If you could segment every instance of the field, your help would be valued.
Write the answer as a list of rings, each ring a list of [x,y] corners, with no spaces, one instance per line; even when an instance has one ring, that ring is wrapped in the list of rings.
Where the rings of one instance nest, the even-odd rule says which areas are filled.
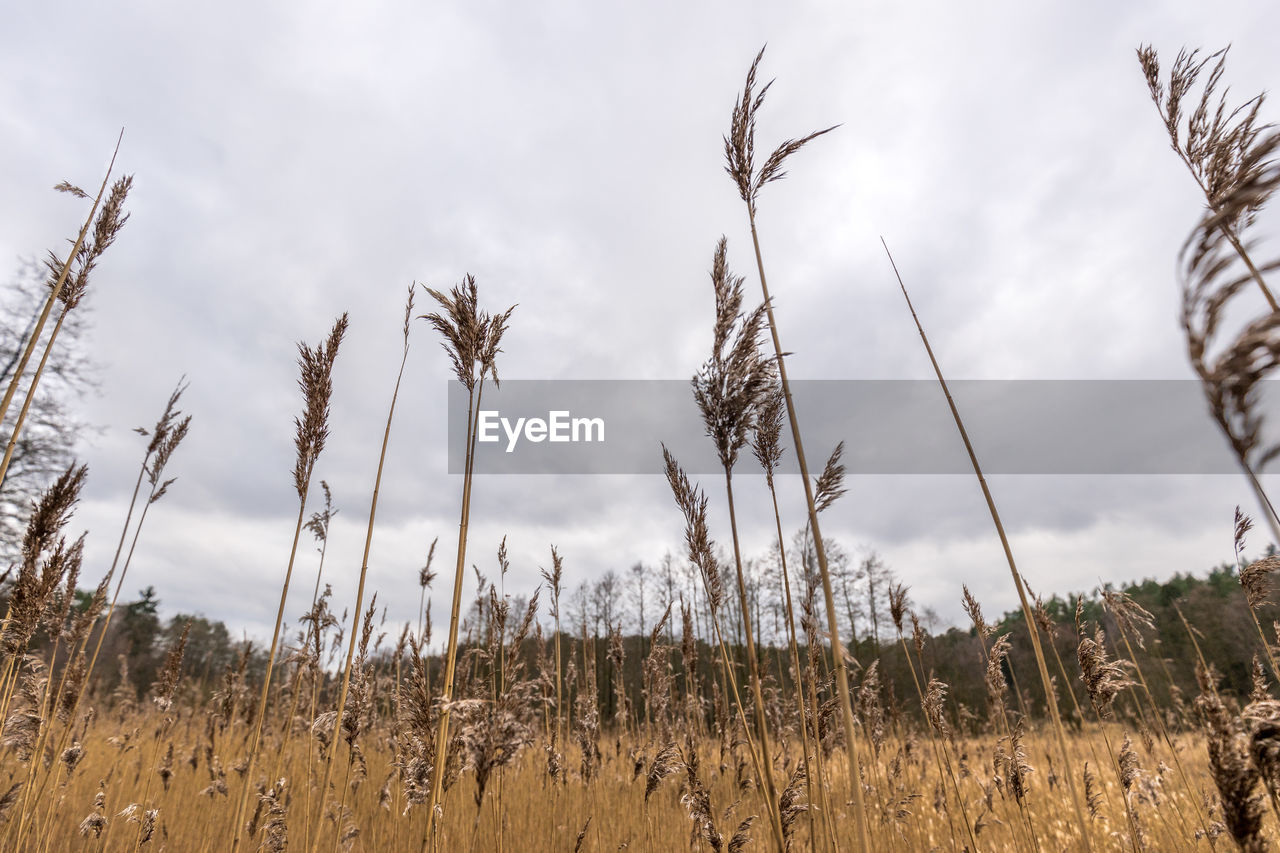
[[[1020,607],[992,625],[958,578],[972,627],[929,633],[902,583],[887,577],[872,639],[842,636],[835,553],[822,536],[822,517],[846,493],[840,446],[820,466],[803,454],[803,415],[791,403],[785,331],[775,316],[758,239],[753,252],[762,298],[750,301],[721,239],[712,257],[711,355],[694,376],[691,393],[724,475],[698,484],[665,447],[662,470],[686,529],[681,556],[691,581],[636,633],[569,608],[561,557],[553,546],[537,592],[528,598],[506,595],[507,545],[464,609],[472,499],[475,441],[485,389],[498,382],[505,333],[521,318],[514,308],[486,309],[473,276],[447,291],[410,286],[402,319],[404,359],[416,329],[440,341],[469,405],[454,565],[426,564],[407,594],[420,598],[418,624],[384,625],[377,599],[406,591],[366,589],[383,470],[405,363],[402,359],[386,421],[355,600],[335,603],[324,583],[324,550],[332,512],[328,485],[314,475],[327,441],[335,370],[348,326],[343,314],[316,345],[300,344],[293,543],[269,645],[238,644],[234,660],[192,659],[192,621],[149,646],[156,659],[145,680],[127,671],[124,644],[149,613],[146,603],[119,599],[147,510],[163,499],[190,425],[179,386],[151,430],[114,562],[92,591],[79,587],[84,541],[67,539],[86,469],[72,464],[34,499],[4,590],[0,847],[13,850],[722,851],[1266,850],[1280,841],[1280,703],[1270,580],[1280,557],[1245,558],[1253,521],[1236,509],[1235,564],[1210,579],[1216,609],[1181,607],[1190,597],[1105,588],[1095,600],[1043,598],[1027,587],[964,421],[902,279],[897,280],[981,489]],[[1280,522],[1257,475],[1268,455],[1261,438],[1257,391],[1280,355],[1280,312],[1266,279],[1280,264],[1253,259],[1255,218],[1280,183],[1280,136],[1258,120],[1261,97],[1235,109],[1217,94],[1223,55],[1182,54],[1165,75],[1154,50],[1141,48],[1137,58],[1173,147],[1205,193],[1206,211],[1179,260],[1188,357],[1271,532],[1280,540]],[[8,468],[48,355],[100,257],[124,228],[131,178],[108,174],[98,190],[59,186],[93,207],[66,257],[49,258],[47,302],[26,343],[4,400]],[[754,236],[761,193],[832,127],[785,141],[765,157],[755,146],[756,119],[769,87],[756,77],[763,50],[751,66],[724,135],[725,163]],[[758,459],[775,508],[777,573],[754,575],[740,548],[734,493],[759,484],[732,475],[746,452]],[[805,489],[803,536],[787,547],[774,475],[795,460]],[[315,587],[296,635],[283,630],[290,586]],[[422,602],[430,588],[450,597],[450,621],[434,627]],[[710,530],[707,507],[723,490],[730,525]],[[767,640],[762,627],[761,584],[779,604]],[[314,583],[306,547],[312,538],[322,547]],[[1245,323],[1236,314],[1265,302],[1270,307]]]
[[[481,807],[476,807],[474,776],[466,772],[447,793],[441,849],[512,850],[633,850],[680,851],[716,848],[703,829],[696,840],[688,806],[680,802],[690,789],[685,767],[657,782],[646,800],[652,763],[662,741],[630,735],[601,744],[602,757],[589,782],[580,775],[580,749],[569,748],[564,781],[550,777],[541,736],[495,774]],[[183,713],[161,741],[160,762],[153,763],[154,735],[162,724],[155,713],[104,720],[85,744],[86,759],[48,805],[53,816],[43,850],[134,849],[141,825],[114,813],[141,797],[147,768],[160,764],[173,772],[163,786],[157,777],[149,802],[159,813],[155,835],[142,848],[201,851],[224,849],[235,800],[209,790],[219,778],[234,791],[243,778],[231,768],[210,769],[205,714]],[[285,849],[276,839],[287,835],[290,849],[333,849],[335,838],[346,837],[338,849],[388,850],[420,849],[426,824],[420,807],[408,809],[397,779],[388,728],[368,732],[364,768],[350,785],[341,837],[330,819],[320,823],[313,761],[313,786],[307,786],[308,738],[298,735],[278,771],[295,782],[263,802],[261,814],[252,815],[263,849]],[[1069,849],[1077,832],[1062,781],[1044,781],[1052,741],[1029,735],[1024,745],[1037,770],[1028,777],[1026,816],[992,764],[997,738],[962,739],[951,747],[960,764],[959,784],[980,850]],[[890,737],[870,772],[866,789],[873,849],[932,850],[963,849],[962,811],[949,791],[950,776],[939,777],[930,741]],[[1140,757],[1141,771],[1127,795],[1109,771],[1094,776],[1089,833],[1095,849],[1129,848],[1124,803],[1130,801],[1149,850],[1213,849],[1207,840],[1193,841],[1199,794],[1188,794],[1162,751]],[[711,818],[726,850],[744,820],[762,810],[756,790],[741,788],[736,764],[744,759],[741,748],[722,756],[716,739],[698,735],[699,774],[712,806]],[[837,752],[826,763],[833,830],[840,849],[852,849],[847,780]],[[821,815],[797,813],[789,838],[795,850],[828,849]],[[1177,740],[1192,778],[1208,780],[1203,737],[1189,734]],[[1071,740],[1072,761],[1093,773],[1094,752],[1104,749],[1100,736]],[[768,830],[757,817],[748,830],[753,842],[733,849],[769,849]],[[778,761],[779,772],[795,767],[801,751],[797,742]],[[98,840],[92,822],[87,837],[80,826],[103,812],[110,821]],[[811,843],[811,815],[817,826],[818,841]],[[94,806],[100,790],[109,809]],[[797,804],[804,805],[803,782]]]

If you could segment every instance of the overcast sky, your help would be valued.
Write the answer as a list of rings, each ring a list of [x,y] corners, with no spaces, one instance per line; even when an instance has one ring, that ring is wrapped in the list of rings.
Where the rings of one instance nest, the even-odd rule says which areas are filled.
[[[196,611],[268,638],[298,507],[292,484],[297,341],[318,342],[343,310],[352,321],[337,364],[330,445],[317,466],[339,506],[326,567],[340,608],[353,599],[377,456],[399,352],[404,293],[413,280],[444,290],[472,272],[490,309],[518,303],[499,364],[504,378],[684,379],[707,355],[713,306],[707,274],[717,238],[728,236],[730,264],[759,298],[744,210],[723,168],[723,135],[750,60],[766,41],[763,79],[777,78],[759,120],[759,147],[835,123],[842,126],[792,158],[787,179],[763,190],[757,219],[793,378],[926,379],[931,370],[878,242],[887,238],[945,370],[955,379],[1161,379],[1190,377],[1177,318],[1176,253],[1204,204],[1167,142],[1134,55],[1139,43],[1152,42],[1168,66],[1181,46],[1232,47],[1225,79],[1241,99],[1280,82],[1280,8],[1270,3],[732,3],[232,3],[17,3],[0,30],[0,272],[73,236],[86,204],[50,190],[61,179],[96,189],[120,128],[126,128],[117,169],[135,175],[128,225],[99,267],[88,303],[103,395],[88,402],[87,419],[104,427],[82,450],[91,474],[74,526],[89,529],[87,579],[109,566],[144,443],[131,429],[152,424],[180,375],[192,383],[182,402],[194,425],[169,470],[180,479],[149,515],[126,587],[156,586],[166,614]],[[1037,590],[1069,592],[1109,581],[1203,570],[1230,557],[1232,508],[1254,509],[1243,481],[1231,476],[1078,477],[991,477],[1022,570]],[[529,591],[556,543],[572,583],[681,549],[683,526],[654,456],[654,477],[481,477],[475,487],[469,556],[487,572],[502,535],[509,537],[512,591]],[[914,600],[957,622],[962,581],[996,614],[1016,601],[982,498],[972,477],[862,476],[830,513],[826,532],[851,550],[874,547],[912,588]],[[416,619],[416,570],[439,535],[438,567],[452,568],[461,479],[446,472],[444,404],[450,368],[434,334],[417,320],[379,507],[370,578],[393,619]],[[765,551],[774,523],[762,488],[750,488],[740,511],[748,551]],[[287,615],[293,621],[309,599],[316,557],[306,543]],[[803,523],[800,482],[782,481],[787,526]],[[721,485],[711,480],[713,536],[728,541]],[[440,625],[451,582],[442,576],[433,595]]]

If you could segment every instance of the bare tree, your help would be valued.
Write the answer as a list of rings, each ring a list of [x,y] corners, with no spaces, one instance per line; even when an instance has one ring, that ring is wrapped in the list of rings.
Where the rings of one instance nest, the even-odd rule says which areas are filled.
[[[585,580],[576,585],[569,597],[569,611],[576,616],[580,632],[586,637],[588,623],[590,619],[591,607],[591,597],[589,584]]]
[[[839,588],[845,607],[849,633],[849,646],[856,649],[858,641],[858,616],[869,616],[861,601],[861,595],[858,589],[859,582],[863,580],[865,574],[859,566],[856,570],[847,556],[841,550],[840,555],[842,559],[837,562],[833,561],[829,552],[829,561],[833,581]]]
[[[629,568],[630,584],[630,597],[638,618],[638,628],[642,644],[647,633],[646,611],[647,569],[641,562],[637,562]],[[644,654],[643,644],[640,653]]]
[[[636,619],[640,621],[640,634],[642,638],[648,631],[645,627],[649,623],[645,621],[644,612],[645,601],[649,582],[649,571],[642,562],[637,562],[631,569],[631,603],[636,609]]]
[[[867,597],[867,609],[872,625],[872,633],[877,659],[880,652],[879,621],[887,609],[889,589],[895,578],[894,574],[875,551],[871,551],[861,562],[858,572],[865,585]]]
[[[619,579],[615,571],[609,569],[593,586],[591,591],[593,614],[594,632],[596,637],[607,637],[617,623],[619,599],[621,590]]]
[[[674,557],[668,550],[662,558],[659,577],[660,583],[658,587],[661,595],[659,603],[661,610],[674,609],[677,603],[677,582]],[[674,619],[667,621],[667,639],[669,644],[674,644]]]
[[[5,565],[16,556],[29,504],[54,477],[71,463],[76,440],[90,428],[76,413],[82,397],[97,387],[93,365],[79,342],[84,329],[83,305],[81,311],[69,313],[58,346],[53,351],[0,488],[0,559]],[[0,291],[0,383],[8,384],[18,364],[24,344],[33,332],[47,296],[44,270],[32,260],[21,261],[11,280]],[[0,431],[5,437],[12,433],[19,406],[6,412]]]

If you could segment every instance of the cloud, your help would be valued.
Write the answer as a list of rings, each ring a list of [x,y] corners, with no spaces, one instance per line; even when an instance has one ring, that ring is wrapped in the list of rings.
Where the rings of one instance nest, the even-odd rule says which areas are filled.
[[[47,189],[61,179],[93,183],[122,124],[121,169],[137,174],[129,225],[101,264],[92,295],[92,351],[103,364],[103,393],[87,414],[106,431],[83,447],[92,475],[79,522],[92,528],[86,574],[108,565],[143,448],[130,429],[153,422],[179,375],[188,376],[192,434],[170,467],[181,478],[147,522],[129,584],[155,583],[167,610],[196,609],[260,635],[269,630],[297,508],[291,484],[296,342],[317,342],[342,310],[353,320],[337,366],[331,442],[317,469],[342,507],[327,563],[341,589],[352,589],[400,345],[404,290],[414,279],[442,289],[474,272],[487,307],[518,305],[501,359],[504,378],[684,378],[705,355],[712,307],[707,271],[717,237],[727,234],[731,264],[755,286],[751,234],[720,157],[730,107],[752,55],[767,40],[764,78],[778,77],[759,120],[762,146],[840,121],[842,128],[810,145],[760,198],[759,236],[793,377],[926,378],[932,375],[877,238],[885,235],[946,371],[957,378],[1182,378],[1188,375],[1176,318],[1175,252],[1202,205],[1164,138],[1132,51],[1147,40],[1169,56],[1181,45],[1234,46],[1227,72],[1234,91],[1252,93],[1280,80],[1280,59],[1255,35],[1276,30],[1278,11],[1243,2],[1224,12],[1191,2],[1127,8],[1096,2],[1049,10],[1020,5],[838,8],[817,2],[781,10],[726,4],[611,6],[566,1],[539,5],[331,4],[304,14],[285,4],[27,6],[9,15],[0,45],[0,181],[10,189],[0,214],[0,256],[38,255],[74,231],[81,208]],[[1097,575],[1199,571],[1231,552],[1225,519],[1250,497],[1233,478],[1023,478],[995,481],[1025,571],[1048,590],[1093,584]],[[574,581],[680,549],[682,528],[661,478],[491,478],[477,487],[470,553],[482,568],[505,533],[513,553],[512,587],[531,588],[553,542],[563,546]],[[882,549],[924,602],[954,618],[962,579],[996,605],[1010,600],[985,512],[970,478],[857,478],[831,521],[834,536]],[[451,570],[460,482],[444,472],[446,360],[418,320],[392,435],[370,570],[395,618],[416,617],[416,570],[432,537],[441,536],[440,566]],[[767,548],[771,522],[759,493],[748,500],[749,548]],[[793,493],[785,509],[793,526],[801,519]],[[433,592],[438,625],[447,590]]]

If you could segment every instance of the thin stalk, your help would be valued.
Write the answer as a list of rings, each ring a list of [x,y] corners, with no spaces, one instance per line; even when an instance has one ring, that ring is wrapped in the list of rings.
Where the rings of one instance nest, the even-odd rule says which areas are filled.
[[[722,664],[737,712],[757,776],[764,777],[762,760],[754,738],[751,733],[752,723],[747,718],[744,706],[741,700],[736,678],[733,672],[733,666],[724,641],[718,618],[715,618],[713,613],[712,623],[717,642],[721,653]],[[766,801],[766,806],[772,813],[777,805],[770,801]]]
[[[780,853],[785,853],[786,844],[783,836],[777,802],[777,791],[772,768],[772,760],[755,644],[753,637],[751,619],[746,598],[746,589],[742,565],[733,494],[731,469],[725,466],[725,478],[732,539],[738,583],[739,602],[741,606],[749,673],[755,709],[755,723],[763,759],[762,764],[766,800],[771,824]]]
[[[33,781],[37,775],[38,763],[34,758],[29,762],[26,782],[22,787],[22,794],[18,812],[16,847],[21,848],[26,835],[27,820],[30,815],[28,808],[33,801],[30,795]],[[43,693],[40,699],[39,714],[43,720],[52,721],[52,696],[60,695],[52,690],[53,684],[52,672],[57,658],[61,637],[61,633],[55,641],[49,661],[49,677],[45,683]],[[50,725],[43,725],[40,730],[32,756],[43,756],[48,737]],[[12,830],[14,822],[10,821],[7,830]]]
[[[1262,486],[1251,465],[1243,457],[1236,457],[1256,496],[1266,518],[1276,544],[1280,546],[1280,516]],[[1280,674],[1272,661],[1273,671],[1280,679]]]
[[[1222,221],[1219,227],[1245,265],[1254,281],[1258,285],[1272,312],[1280,311],[1280,305],[1275,298],[1249,254],[1228,222]],[[1220,207],[1212,205],[1212,195],[1187,155],[1176,143],[1173,148],[1193,176],[1215,215],[1221,215]],[[1157,105],[1162,118],[1165,118],[1164,110]]]
[[[244,818],[251,789],[255,780],[255,765],[266,715],[270,688],[287,598],[305,517],[307,499],[316,463],[327,439],[329,409],[332,392],[332,371],[339,347],[348,325],[348,315],[344,313],[339,317],[325,341],[313,348],[299,343],[300,388],[303,394],[305,408],[303,416],[295,420],[297,431],[295,442],[297,453],[293,475],[294,487],[299,499],[298,514],[265,670],[258,706],[258,712],[251,732],[242,790],[232,827],[232,853],[238,853],[244,833]]]
[[[768,475],[768,482],[774,511],[784,592],[785,614],[791,663],[794,669],[796,701],[800,714],[802,750],[806,775],[806,796],[809,803],[814,802],[809,728],[804,695],[803,674],[800,663],[794,618],[794,614],[779,507],[772,475]],[[816,827],[811,808],[807,815],[812,843],[816,844]],[[819,784],[820,807],[825,815],[827,807],[824,785]]]
[[[1065,667],[1064,662],[1050,632],[1045,631],[1049,639],[1048,644],[1054,655],[1063,684],[1070,698],[1077,717],[1083,725],[1087,720],[1071,686],[1072,680]],[[1094,742],[1091,738],[1088,742],[1090,751],[1096,766],[1100,767],[1102,763],[1099,759]],[[1105,786],[1103,792],[1109,806],[1113,805],[1110,796],[1110,789]],[[1094,714],[1094,720],[1100,727],[1103,723],[1090,703],[1091,710]]]
[[[147,471],[147,464],[151,455],[150,450],[144,456],[135,485],[120,537],[111,566],[108,572],[108,578],[113,576],[121,555],[142,481]],[[84,687],[88,682],[91,676],[107,630],[120,588],[117,584],[116,594],[113,598],[90,663],[87,669],[79,699],[83,698]],[[89,639],[86,635],[85,642],[86,649]],[[123,583],[123,574],[119,582]]]
[[[1157,706],[1144,674],[1138,662],[1124,626],[1117,621],[1120,634],[1139,680],[1139,684],[1151,709],[1156,726],[1169,751],[1182,782],[1189,794],[1195,808],[1200,826],[1207,838],[1209,833],[1208,821],[1199,802],[1195,789],[1191,784]],[[1186,827],[1182,823],[1181,811],[1174,809],[1175,815],[1186,835]]]
[[[285,719],[285,725],[275,758],[272,772],[268,776],[268,780],[280,778],[279,768],[293,731],[293,722],[296,717],[300,694],[297,687],[305,662],[299,660],[294,669],[294,687],[291,691],[290,710]],[[327,546],[327,534],[321,546],[319,563],[310,611],[314,614]],[[309,621],[301,647],[306,648],[311,646],[312,632],[319,628],[315,623]],[[318,673],[311,679],[314,686]],[[310,765],[311,751],[307,751]],[[314,720],[314,714],[307,719]],[[308,786],[308,798],[310,795],[310,786]]]
[[[15,395],[17,388],[42,333],[45,324],[54,304],[59,296],[69,274],[72,262],[78,253],[93,222],[110,178],[124,132],[122,128],[106,173],[90,212],[75,241],[60,272],[51,289],[39,318],[17,365],[3,399],[0,403],[0,421],[2,421]]]
[[[819,705],[816,689],[816,677],[813,664],[813,653],[809,652],[810,664],[808,668],[810,675],[808,682],[809,707],[813,710],[813,731],[815,743],[814,757],[818,775],[818,784],[821,802],[830,805],[830,795],[826,790],[826,772],[819,725]],[[826,835],[832,851],[838,851],[834,826],[835,816],[829,807],[823,813],[823,822]]]
[[[170,727],[170,722],[167,717],[166,720],[153,745],[151,760],[145,767],[146,775],[146,781],[140,805],[145,812],[149,799],[155,767],[159,756],[160,746]],[[142,842],[143,821],[139,821],[139,825],[132,849],[133,853],[138,853]]]
[[[1120,791],[1121,796],[1125,806],[1124,810],[1130,833],[1130,840],[1134,853],[1142,853],[1139,843],[1139,837],[1134,818],[1134,813],[1128,802],[1128,795],[1125,789],[1123,778],[1118,759],[1106,731],[1106,724],[1103,720],[1098,728],[1102,735]],[[1097,713],[1101,721],[1101,712]]]
[[[754,250],[781,384],[787,408],[790,429],[806,497],[810,525],[817,555],[835,667],[837,688],[845,734],[845,742],[850,768],[850,783],[854,802],[859,852],[867,853],[871,850],[868,823],[861,782],[861,768],[857,748],[857,736],[847,672],[845,648],[841,639],[826,552],[819,526],[817,509],[794,404],[786,371],[784,354],[768,288],[752,204],[748,204],[748,214]]]
[[[0,460],[0,485],[4,480],[21,432],[36,395],[36,390],[42,377],[55,341],[65,322],[69,309],[65,307],[60,312],[49,340],[44,347],[41,359],[35,372],[16,421],[2,460]]]
[[[304,847],[310,849],[312,821],[312,803],[315,749],[308,747],[307,778],[307,791],[304,812]],[[319,665],[318,656],[316,670],[312,675],[310,709],[307,719],[312,721],[316,719],[320,689],[320,681],[323,676],[323,671]],[[335,726],[334,736],[338,733]],[[320,825],[324,825],[321,818]]]
[[[329,745],[324,782],[321,787],[321,809],[328,792],[339,738],[338,733],[341,724],[349,689],[350,678],[362,613],[363,602],[380,488],[396,403],[409,350],[408,333],[408,322],[412,307],[413,290],[411,288],[406,312],[403,354],[388,412],[371,501],[365,541],[345,667],[336,710],[335,729]],[[338,806],[339,816],[345,802],[346,788],[344,784]],[[315,842],[318,847],[319,837],[318,833]]]
[[[465,561],[474,457],[473,438],[477,428],[475,420],[483,384],[483,378],[474,393],[469,392],[464,477],[455,570],[445,668],[441,690],[441,708],[436,739],[435,759],[432,771],[432,784],[422,848],[425,853],[435,826],[435,811],[441,797],[445,764],[447,760],[448,730],[450,709],[449,704],[452,700],[457,654],[457,640],[461,597],[464,579]]]
[[[943,760],[945,760],[946,775],[950,779],[969,841],[969,849],[975,851],[979,849],[967,811],[946,746],[941,736],[926,719],[926,723],[934,749],[934,755],[940,779],[943,777]],[[898,634],[905,658],[912,676],[914,686],[923,711],[925,707],[925,696],[916,668],[903,634],[899,629]],[[950,812],[946,811],[950,823]],[[954,837],[954,825],[951,830]],[[923,660],[920,666],[923,670]]]
[[[250,791],[253,785],[255,764],[268,704],[269,691],[278,645],[283,616],[299,541],[304,523],[308,482],[302,490],[294,535],[273,632],[273,638],[268,656],[258,703],[258,708],[249,743],[247,766],[243,776],[244,782],[231,829],[232,835],[232,853],[239,851],[244,830],[244,822]]]
[[[994,500],[956,405],[948,387],[887,245],[882,238],[883,244],[929,358],[942,389],[978,480],[1007,560],[1031,639],[1047,704],[1055,731],[1067,781],[1080,832],[1081,843],[1087,853],[1092,850],[1083,804],[1076,784],[1055,694],[1031,608]]]

